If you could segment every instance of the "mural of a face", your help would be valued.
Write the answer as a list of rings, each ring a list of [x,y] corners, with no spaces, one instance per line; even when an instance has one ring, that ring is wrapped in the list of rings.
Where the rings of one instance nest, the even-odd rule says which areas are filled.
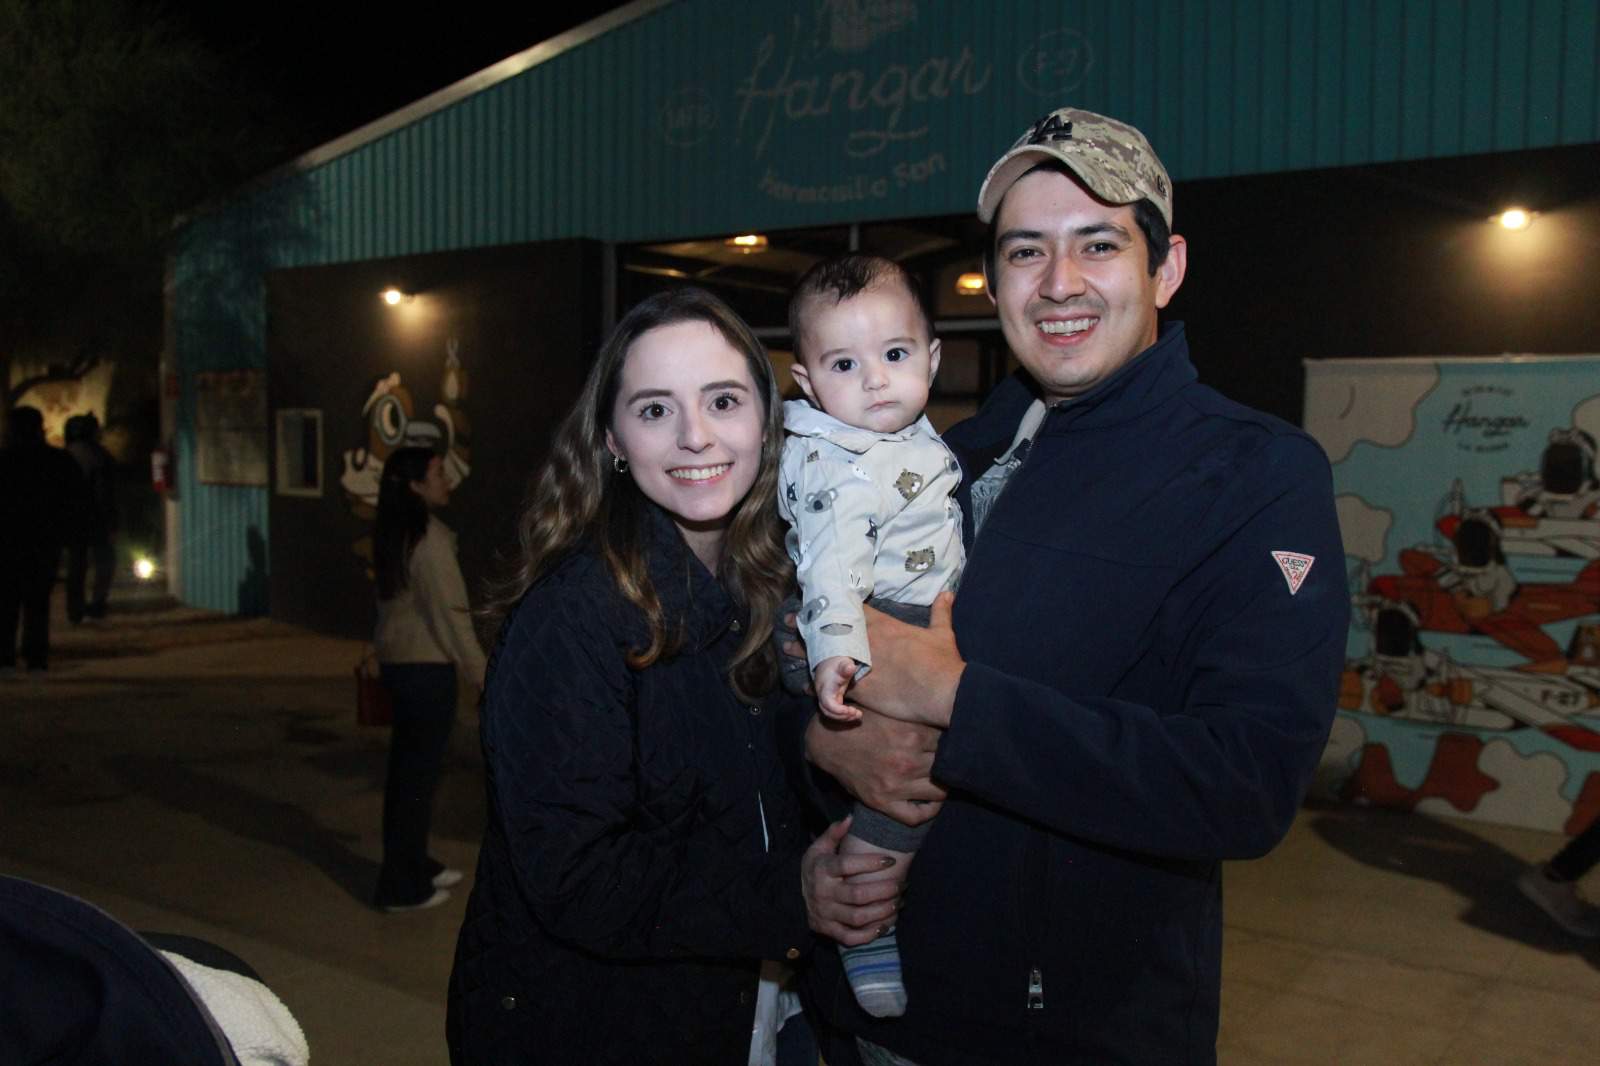
[[[375,381],[361,411],[366,433],[366,443],[343,452],[344,469],[340,480],[353,513],[364,519],[373,518],[384,461],[399,447],[422,446],[439,450],[444,458],[446,476],[453,490],[470,474],[469,423],[463,408],[467,395],[467,376],[459,360],[459,341],[449,338],[439,392],[441,401],[433,406],[432,419],[418,418],[416,400],[397,370]]]
[[[431,418],[418,417],[418,401],[397,370],[375,380],[360,412],[366,441],[345,451],[340,482],[352,513],[364,522],[374,519],[384,462],[397,448],[417,446],[433,448],[441,454],[445,477],[452,491],[470,475],[470,424],[464,408],[468,393],[468,375],[461,364],[459,339],[451,336],[446,343],[446,352],[438,387],[438,400],[431,409]],[[370,537],[363,536],[352,545],[356,555],[371,561]]]

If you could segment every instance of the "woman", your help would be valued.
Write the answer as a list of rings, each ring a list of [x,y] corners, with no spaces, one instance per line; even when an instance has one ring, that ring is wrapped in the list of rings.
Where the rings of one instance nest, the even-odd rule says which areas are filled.
[[[604,345],[577,404],[564,421],[520,525],[521,555],[487,688],[482,724],[490,818],[451,977],[448,1033],[453,1063],[746,1063],[752,1055],[752,1027],[769,1034],[776,1023],[771,983],[757,984],[763,960],[797,959],[811,943],[798,878],[806,839],[776,751],[774,721],[790,697],[773,695],[777,672],[769,628],[791,576],[773,503],[782,420],[771,365],[750,329],[715,297],[691,288],[652,297],[630,311]]]
[[[448,887],[460,881],[463,875],[428,857],[427,846],[432,802],[457,703],[457,672],[481,688],[486,662],[470,622],[466,589],[457,560],[454,534],[432,513],[448,504],[450,489],[440,457],[429,449],[412,447],[394,451],[383,466],[374,539],[378,616],[374,642],[383,681],[393,696],[394,718],[386,781],[383,820],[384,856],[374,903],[384,911],[397,912],[436,906],[449,898]]]

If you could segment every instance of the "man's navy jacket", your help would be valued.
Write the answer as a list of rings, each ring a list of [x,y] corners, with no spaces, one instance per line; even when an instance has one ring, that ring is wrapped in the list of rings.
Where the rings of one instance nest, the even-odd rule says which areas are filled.
[[[953,623],[966,667],[932,773],[951,793],[910,869],[907,905],[897,929],[910,1005],[904,1018],[876,1022],[858,1010],[830,952],[817,952],[811,989],[831,1020],[924,1066],[990,1063],[1214,1063],[1221,959],[1221,860],[1262,856],[1286,833],[1329,736],[1350,604],[1327,459],[1313,439],[1286,423],[1229,401],[1196,381],[1181,325],[1172,325],[1150,349],[1088,393],[1051,410],[969,549]],[[978,414],[945,436],[964,466],[964,490],[1006,450],[1034,394],[1020,375],[1002,384]]]

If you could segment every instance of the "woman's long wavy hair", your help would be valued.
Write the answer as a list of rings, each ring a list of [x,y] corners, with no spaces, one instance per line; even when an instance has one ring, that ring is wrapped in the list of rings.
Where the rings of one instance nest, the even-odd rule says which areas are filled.
[[[404,447],[390,454],[384,464],[381,476],[373,541],[374,565],[378,598],[382,600],[392,599],[407,587],[408,566],[412,550],[426,531],[429,514],[428,506],[411,485],[424,479],[436,453],[427,447]]]
[[[580,396],[556,432],[549,458],[540,472],[518,523],[520,551],[511,576],[492,600],[487,613],[503,618],[524,593],[579,543],[591,537],[621,594],[643,612],[649,626],[649,644],[630,653],[629,664],[638,670],[675,653],[682,641],[681,620],[666,618],[648,572],[645,550],[647,500],[629,475],[615,473],[605,439],[627,354],[640,337],[657,328],[696,320],[713,326],[744,359],[765,409],[761,468],[751,489],[733,512],[717,577],[745,614],[744,639],[729,665],[730,682],[742,698],[751,700],[774,687],[778,663],[771,641],[771,625],[792,580],[792,565],[783,547],[783,529],[775,506],[782,441],[782,412],[774,372],[763,345],[741,318],[718,297],[692,286],[650,296],[629,311],[602,345]]]

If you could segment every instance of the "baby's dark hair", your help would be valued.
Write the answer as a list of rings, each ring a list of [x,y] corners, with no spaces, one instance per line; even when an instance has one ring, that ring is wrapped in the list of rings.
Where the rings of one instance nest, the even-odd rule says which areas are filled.
[[[903,287],[910,297],[921,320],[927,340],[933,340],[932,319],[916,282],[905,268],[893,260],[880,256],[858,253],[849,253],[817,262],[803,275],[796,286],[788,306],[788,325],[796,357],[803,360],[802,341],[802,321],[807,305],[815,299],[831,298],[832,305],[837,306],[886,279]]]

